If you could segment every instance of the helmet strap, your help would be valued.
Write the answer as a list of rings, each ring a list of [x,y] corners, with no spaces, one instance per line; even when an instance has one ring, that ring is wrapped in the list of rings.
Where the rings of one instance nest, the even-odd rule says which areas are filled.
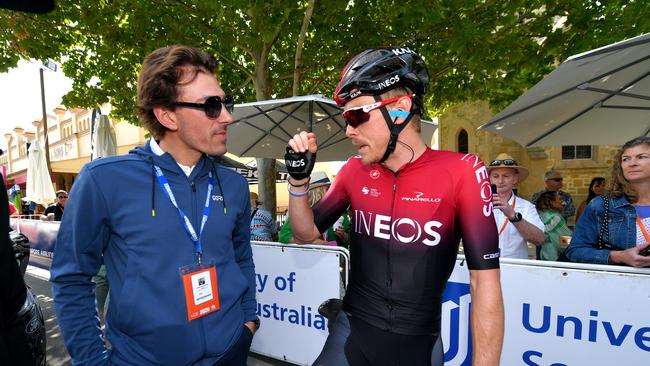
[[[394,151],[397,143],[398,137],[401,132],[407,125],[411,119],[414,113],[409,113],[404,122],[400,124],[396,124],[395,121],[400,117],[391,118],[391,117],[386,106],[380,107],[380,109],[390,132],[390,136],[388,144],[385,152],[379,163],[385,162],[388,158]],[[381,101],[381,97],[378,95],[374,96],[375,101]]]

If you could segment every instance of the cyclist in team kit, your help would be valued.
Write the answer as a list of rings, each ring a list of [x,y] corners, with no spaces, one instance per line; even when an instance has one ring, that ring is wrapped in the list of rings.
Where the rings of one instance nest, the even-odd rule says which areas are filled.
[[[289,141],[285,160],[291,177],[289,181],[289,212],[295,240],[302,243],[311,243],[351,205],[351,273],[342,309],[315,365],[443,365],[443,348],[440,337],[441,321],[441,296],[454,266],[461,238],[470,273],[471,305],[471,323],[474,365],[498,365],[503,341],[503,303],[500,282],[498,237],[492,211],[491,192],[487,170],[475,155],[431,150],[420,138],[420,117],[429,80],[428,72],[421,57],[408,48],[368,49],[351,59],[345,67],[334,95],[336,103],[345,110],[346,134],[358,151],[341,169],[328,192],[312,209],[307,202],[309,175],[316,160],[317,145],[315,133],[300,132]]]

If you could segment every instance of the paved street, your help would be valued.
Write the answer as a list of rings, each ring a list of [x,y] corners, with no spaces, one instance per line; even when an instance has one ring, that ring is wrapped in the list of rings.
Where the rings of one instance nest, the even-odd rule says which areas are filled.
[[[55,314],[54,307],[49,280],[49,272],[41,269],[30,266],[27,270],[26,277],[27,284],[31,286],[37,296],[44,314],[46,328],[47,362],[47,366],[56,366],[71,365],[70,357],[66,351]],[[266,358],[262,356],[255,355],[251,355],[248,360],[248,366],[277,366],[290,365],[292,364]]]

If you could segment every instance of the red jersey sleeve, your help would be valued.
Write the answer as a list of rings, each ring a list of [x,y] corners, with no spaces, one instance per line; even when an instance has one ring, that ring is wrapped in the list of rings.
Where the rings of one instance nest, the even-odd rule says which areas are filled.
[[[488,173],[483,163],[477,156],[470,154],[464,154],[461,159],[455,190],[457,200],[456,209],[456,216],[458,221],[465,254],[469,269],[488,269],[499,268],[499,243],[497,230],[492,211],[493,207],[491,190]]]

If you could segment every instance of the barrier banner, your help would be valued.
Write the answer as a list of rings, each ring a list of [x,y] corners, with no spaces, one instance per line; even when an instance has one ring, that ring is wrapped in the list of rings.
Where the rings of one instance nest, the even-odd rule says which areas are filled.
[[[30,255],[29,264],[49,270],[51,264],[60,222],[55,222],[25,219],[10,218],[10,225],[11,229],[21,232],[29,239],[30,251]]]
[[[504,298],[505,316],[505,334],[501,365],[554,366],[609,366],[613,365],[640,366],[650,366],[650,271],[638,270],[642,273],[616,272],[617,266],[599,266],[579,265],[586,269],[556,267],[551,262],[547,266],[509,263],[501,260],[501,279]],[[442,327],[446,366],[471,365],[471,343],[469,327],[469,318],[471,303],[469,292],[469,274],[463,260],[459,258],[443,298]]]
[[[260,319],[261,325],[253,340],[251,351],[285,361],[302,365],[310,365],[320,353],[328,334],[326,319],[318,313],[318,307],[324,301],[330,298],[339,298],[341,289],[340,254],[336,251],[324,249],[299,248],[286,246],[281,244],[272,246],[252,244],[253,253],[256,269],[256,285],[258,308],[257,313]]]

